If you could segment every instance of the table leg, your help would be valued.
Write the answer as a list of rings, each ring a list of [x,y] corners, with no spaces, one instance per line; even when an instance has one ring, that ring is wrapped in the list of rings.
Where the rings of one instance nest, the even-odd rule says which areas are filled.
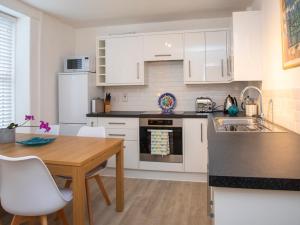
[[[116,154],[116,211],[118,212],[122,212],[124,208],[124,151],[122,147],[121,146],[121,150]]]
[[[83,170],[79,166],[78,168],[74,168],[73,173],[72,187],[73,191],[73,224],[76,225],[84,225],[85,217],[85,197],[86,193],[85,180],[85,174]]]

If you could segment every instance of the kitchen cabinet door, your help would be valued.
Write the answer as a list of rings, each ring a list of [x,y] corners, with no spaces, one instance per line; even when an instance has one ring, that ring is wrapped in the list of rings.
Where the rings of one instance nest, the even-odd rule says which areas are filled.
[[[165,34],[145,35],[144,38],[144,60],[147,61],[153,61],[174,60],[183,60],[183,34],[178,34],[174,33],[176,34]]]
[[[228,63],[227,52],[227,31],[212,31],[210,32],[205,32],[206,50],[206,79],[204,79],[208,82],[220,81],[227,81],[230,79],[230,75],[228,72],[227,67]]]
[[[98,118],[96,117],[87,117],[87,126],[96,127],[98,126]]]
[[[185,172],[196,172],[207,173],[208,154],[207,145],[207,119],[184,119],[184,162]]]
[[[234,69],[234,81],[258,81],[262,80],[262,32],[261,11],[248,11],[244,12],[233,12],[233,35]]]
[[[205,80],[205,33],[203,32],[199,32],[195,33],[185,33],[185,50],[184,71],[184,81],[186,84],[191,83],[200,82],[204,82]]]
[[[140,36],[135,36],[133,37],[118,37],[108,38],[106,41],[106,84],[111,85],[144,85],[144,73],[143,50],[143,38]]]
[[[138,169],[139,157],[138,146],[138,142],[136,141],[124,141],[124,168],[129,169]],[[114,168],[116,167],[116,163],[115,156],[112,156],[108,161],[108,167],[112,167]]]

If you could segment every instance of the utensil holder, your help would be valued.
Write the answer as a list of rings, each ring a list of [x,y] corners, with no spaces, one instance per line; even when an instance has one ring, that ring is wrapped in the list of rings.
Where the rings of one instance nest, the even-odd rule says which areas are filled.
[[[15,143],[16,140],[15,135],[16,137],[15,133],[15,129],[1,128],[0,131],[0,142],[1,144],[10,143]]]
[[[105,104],[104,107],[104,112],[109,113],[107,112],[111,112],[111,105],[109,104]]]

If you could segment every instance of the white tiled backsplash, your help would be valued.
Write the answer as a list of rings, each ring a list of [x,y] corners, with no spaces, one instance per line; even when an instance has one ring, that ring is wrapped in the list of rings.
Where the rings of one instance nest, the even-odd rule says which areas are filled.
[[[249,85],[261,86],[261,82],[234,82],[227,84],[214,84],[192,85],[185,85],[183,79],[184,79],[183,70],[183,61],[167,61],[165,62],[149,62],[145,64],[145,80],[147,85],[143,86],[132,86],[110,87],[105,87],[105,92],[110,92],[112,95],[112,111],[146,111],[159,110],[158,103],[157,103],[159,95],[166,92],[169,92],[175,95],[177,99],[177,105],[176,110],[181,111],[195,111],[195,99],[200,96],[212,98],[218,105],[223,105],[225,97],[229,94],[238,98],[243,88]],[[127,94],[127,103],[122,97]]]
[[[287,128],[300,134],[300,89],[296,88],[294,89],[287,89],[279,90],[281,89],[269,90],[263,90],[264,102],[263,107],[264,105],[264,110],[266,118],[271,121]],[[270,102],[271,99],[273,102],[273,108]]]

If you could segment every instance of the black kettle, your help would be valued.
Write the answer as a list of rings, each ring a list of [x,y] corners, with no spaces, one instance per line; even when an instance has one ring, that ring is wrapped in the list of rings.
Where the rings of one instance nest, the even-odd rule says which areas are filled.
[[[228,113],[228,109],[232,106],[234,106],[238,107],[237,99],[234,97],[230,97],[232,96],[228,95],[225,100],[224,105],[224,113]]]

